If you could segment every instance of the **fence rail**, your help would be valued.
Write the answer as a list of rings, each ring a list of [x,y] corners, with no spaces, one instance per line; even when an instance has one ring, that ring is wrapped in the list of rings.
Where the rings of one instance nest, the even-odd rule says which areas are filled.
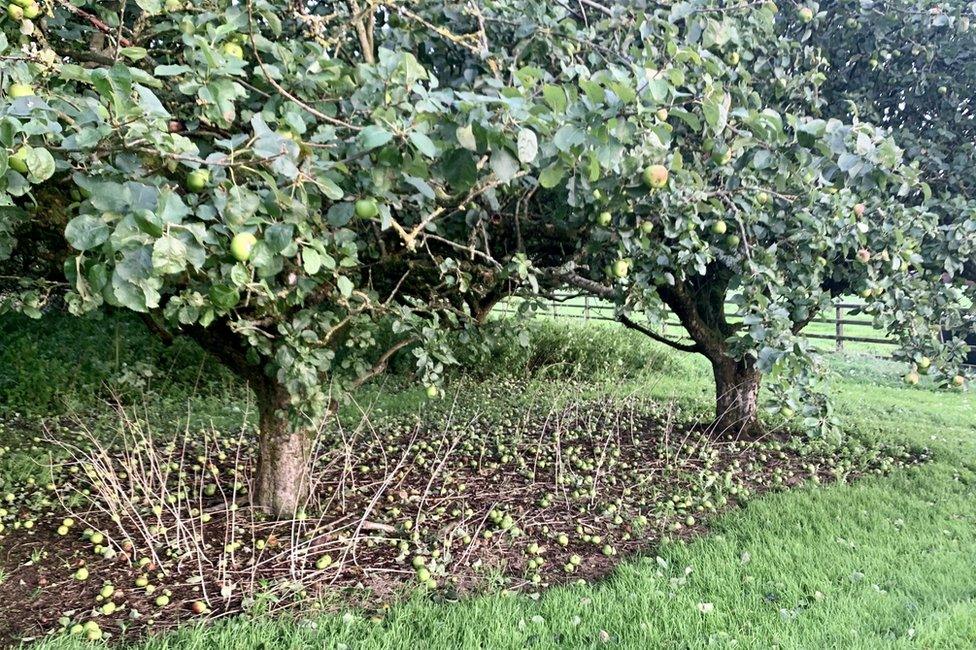
[[[832,310],[832,317],[826,317],[823,312],[811,320],[812,324],[832,325],[832,333],[805,332],[804,337],[817,340],[833,341],[836,350],[843,351],[845,343],[859,343],[881,345],[895,345],[896,343],[886,337],[853,335],[848,333],[847,327],[869,328],[876,333],[882,331],[875,327],[870,319],[851,318],[848,312],[863,306],[857,303],[845,302],[836,302]],[[612,305],[596,303],[590,297],[583,297],[581,302],[572,303],[560,300],[548,300],[546,314],[552,317],[575,319],[586,321],[617,321]],[[662,323],[661,334],[677,329],[684,331],[681,325],[675,318],[668,318]],[[503,314],[514,314],[517,308],[509,303],[504,303],[495,308],[497,312]],[[677,340],[688,340],[683,335]],[[725,304],[734,306],[734,302]]]

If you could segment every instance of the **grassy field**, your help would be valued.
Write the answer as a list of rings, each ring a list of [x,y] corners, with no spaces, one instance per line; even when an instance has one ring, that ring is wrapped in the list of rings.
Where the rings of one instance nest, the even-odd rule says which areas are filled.
[[[136,647],[149,649],[236,648],[579,648],[584,647],[661,648],[967,648],[976,646],[976,401],[971,393],[945,393],[900,384],[901,367],[861,354],[831,355],[833,395],[846,436],[866,441],[895,441],[927,446],[933,452],[933,462],[885,476],[863,478],[855,482],[769,494],[713,520],[709,532],[691,541],[667,543],[642,556],[625,559],[609,578],[592,584],[561,586],[533,595],[498,591],[456,602],[442,602],[420,593],[378,614],[353,609],[302,619],[245,616],[188,627],[140,642]],[[188,346],[166,351],[146,342],[132,322],[85,325],[73,338],[70,356],[57,348],[51,326],[16,323],[0,333],[0,409],[26,411],[35,400],[47,411],[98,409],[90,382],[97,378],[144,400],[147,383],[159,402],[153,408],[193,413],[202,420],[231,422],[240,418],[245,391]],[[576,337],[613,342],[605,350],[637,350],[656,361],[642,370],[621,358],[592,372],[588,385],[593,394],[638,395],[677,400],[693,412],[707,413],[711,389],[707,368],[694,357],[674,357],[615,327],[567,325]],[[367,397],[386,412],[412,412],[424,407],[420,389],[389,391],[378,384]],[[528,390],[557,394],[562,381],[539,373]],[[38,648],[90,647],[88,643],[64,636],[36,642]]]

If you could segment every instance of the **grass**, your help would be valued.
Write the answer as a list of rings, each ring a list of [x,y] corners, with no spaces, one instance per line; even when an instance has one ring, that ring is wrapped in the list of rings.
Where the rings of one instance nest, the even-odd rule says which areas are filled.
[[[900,385],[898,366],[867,357],[839,356],[831,358],[835,406],[848,435],[867,440],[881,439],[927,445],[933,452],[934,462],[884,477],[868,477],[855,483],[768,495],[714,521],[710,533],[689,543],[664,544],[649,556],[625,560],[610,578],[596,584],[555,588],[536,597],[497,592],[455,603],[438,603],[420,595],[376,617],[354,611],[302,620],[245,617],[181,629],[137,644],[141,648],[397,648],[415,646],[427,648],[489,647],[494,648],[620,647],[859,648],[964,648],[976,646],[976,401],[971,393],[946,393]],[[617,381],[606,375],[594,376],[594,390],[676,396],[704,413],[710,392],[707,367],[688,356]],[[401,391],[395,396],[377,386],[369,396],[387,411],[414,409],[420,402],[418,390]],[[74,639],[61,637],[38,642],[35,647],[56,649],[90,646]],[[230,406],[208,393],[194,402],[194,409],[226,409]],[[552,379],[536,379],[538,390],[552,390]]]

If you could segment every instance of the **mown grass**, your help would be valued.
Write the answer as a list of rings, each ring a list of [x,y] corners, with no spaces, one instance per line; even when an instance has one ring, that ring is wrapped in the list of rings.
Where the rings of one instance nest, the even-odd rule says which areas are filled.
[[[976,401],[971,393],[946,393],[900,385],[898,366],[866,357],[832,358],[834,404],[849,436],[928,445],[935,455],[931,463],[884,477],[867,477],[853,484],[801,489],[767,496],[714,520],[711,533],[691,542],[664,544],[648,556],[625,560],[610,578],[596,584],[556,588],[535,597],[499,592],[454,603],[438,603],[420,595],[376,617],[353,611],[297,620],[254,615],[184,629],[137,643],[142,649],[185,648],[510,648],[605,647],[742,648],[966,648],[976,646],[976,416]],[[678,397],[692,409],[707,412],[710,392],[708,368],[693,358],[674,358],[658,350],[662,360],[637,373],[592,372],[593,390]],[[420,389],[389,391],[380,384],[362,399],[388,411],[415,409],[420,403]],[[239,408],[205,390],[202,398],[178,381],[170,385],[173,402],[190,400],[197,410]],[[72,638],[62,637],[39,642],[36,647],[57,649],[89,646]],[[559,392],[558,382],[542,374],[532,390]],[[633,336],[615,329],[589,329],[592,339]],[[240,390],[230,392],[230,401],[242,399]]]

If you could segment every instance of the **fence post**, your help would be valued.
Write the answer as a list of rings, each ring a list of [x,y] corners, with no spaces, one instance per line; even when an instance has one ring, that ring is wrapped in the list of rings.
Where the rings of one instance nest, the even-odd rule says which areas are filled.
[[[590,319],[590,299],[588,295],[584,297],[584,323],[588,323]]]
[[[835,308],[835,327],[836,351],[842,351],[844,346],[844,327],[843,322],[844,310],[842,305],[838,303]]]

